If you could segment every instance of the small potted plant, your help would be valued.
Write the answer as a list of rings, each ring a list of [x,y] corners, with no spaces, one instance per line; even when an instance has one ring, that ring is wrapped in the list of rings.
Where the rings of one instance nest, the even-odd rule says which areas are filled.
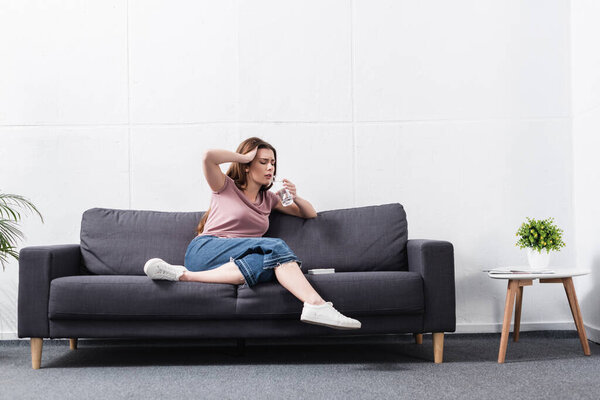
[[[23,239],[24,235],[17,227],[22,215],[16,210],[19,206],[36,212],[40,217],[43,224],[43,217],[34,205],[27,199],[19,195],[0,193],[0,263],[4,272],[5,266],[8,261],[8,257],[12,257],[18,260],[19,256],[16,247],[18,239]]]
[[[565,244],[562,239],[562,229],[558,228],[553,222],[553,218],[542,220],[531,219],[527,216],[527,221],[522,224],[515,235],[519,238],[515,246],[528,249],[528,261],[531,268],[544,268],[548,266],[550,255],[550,250],[559,251]]]

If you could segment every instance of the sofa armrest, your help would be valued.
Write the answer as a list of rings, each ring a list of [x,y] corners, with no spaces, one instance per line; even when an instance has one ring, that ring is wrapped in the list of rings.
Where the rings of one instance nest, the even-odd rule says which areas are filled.
[[[422,276],[423,282],[425,308],[423,332],[454,332],[456,328],[454,260],[453,247],[451,243],[444,241],[417,239],[419,240],[408,240],[407,244],[408,262],[409,271],[416,272]]]
[[[53,279],[65,276],[80,275],[81,253],[79,244],[70,244],[66,245],[34,246],[22,248],[19,257],[18,319],[18,337],[35,337],[40,338],[49,337],[48,307],[50,284]]]

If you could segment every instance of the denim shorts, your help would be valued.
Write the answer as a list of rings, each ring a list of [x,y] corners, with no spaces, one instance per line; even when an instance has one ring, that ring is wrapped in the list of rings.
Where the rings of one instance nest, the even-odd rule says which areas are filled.
[[[261,282],[275,281],[274,268],[282,264],[292,261],[297,262],[301,267],[301,262],[298,258],[282,239],[262,237],[256,238],[225,238],[209,235],[200,235],[191,241],[186,251],[184,265],[189,271],[204,271],[214,269],[233,260],[244,277],[246,285],[251,286]]]

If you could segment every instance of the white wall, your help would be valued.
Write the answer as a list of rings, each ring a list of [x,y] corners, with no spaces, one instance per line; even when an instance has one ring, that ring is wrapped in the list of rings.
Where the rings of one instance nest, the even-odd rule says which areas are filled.
[[[571,8],[572,44],[571,48],[573,77],[572,86],[573,140],[574,176],[574,202],[577,250],[577,265],[592,271],[591,275],[579,281],[577,288],[583,316],[589,338],[600,343],[600,298],[597,293],[600,283],[600,237],[598,233],[598,222],[600,222],[600,189],[597,185],[600,181],[600,161],[597,154],[600,147],[600,51],[597,43],[600,36],[600,28],[597,23],[600,18],[600,3],[593,0],[573,0]]]
[[[30,216],[22,225],[27,237],[22,246],[78,242],[81,213],[91,207],[173,210],[205,210],[210,192],[202,177],[199,159],[203,150],[214,146],[233,150],[244,137],[260,135],[278,148],[280,173],[296,183],[300,195],[310,200],[318,211],[399,201],[407,208],[410,238],[449,239],[455,246],[458,332],[499,331],[507,283],[488,279],[481,269],[525,262],[525,253],[514,246],[515,232],[526,216],[541,218],[553,216],[566,233],[567,247],[554,258],[556,264],[572,266],[575,260],[570,102],[569,1],[400,1],[392,0],[234,1],[0,1],[0,190],[28,196],[44,213],[45,225]],[[536,285],[525,290],[522,329],[572,328],[568,305],[556,285]],[[0,277],[0,330],[3,338],[16,338],[17,265],[14,261]]]

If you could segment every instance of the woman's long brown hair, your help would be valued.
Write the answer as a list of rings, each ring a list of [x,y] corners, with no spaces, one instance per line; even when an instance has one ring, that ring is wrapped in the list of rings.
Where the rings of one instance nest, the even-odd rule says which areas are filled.
[[[247,176],[244,172],[245,167],[249,167],[251,163],[246,163],[232,162],[226,173],[226,175],[233,179],[237,187],[241,190],[246,187],[247,181]],[[255,137],[251,137],[243,141],[237,148],[236,152],[242,154],[246,154],[254,149],[258,147],[258,149],[264,148],[272,150],[274,154],[275,162],[277,159],[277,154],[275,149],[273,146],[259,138]],[[203,232],[206,221],[210,212],[210,207],[201,219],[197,228],[197,234],[201,234]],[[267,191],[272,187],[272,183],[266,186],[262,185],[259,191]],[[277,161],[274,166],[273,177],[275,177],[277,172]]]

